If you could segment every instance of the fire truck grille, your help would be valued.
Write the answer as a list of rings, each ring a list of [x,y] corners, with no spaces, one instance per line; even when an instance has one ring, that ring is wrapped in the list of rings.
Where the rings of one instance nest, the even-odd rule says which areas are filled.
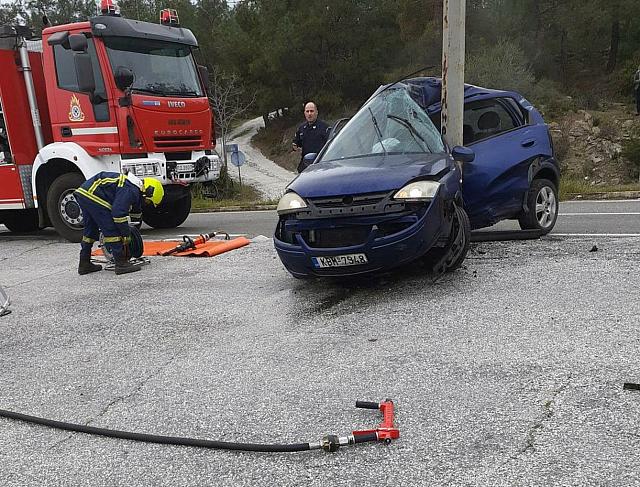
[[[161,149],[182,148],[202,145],[202,137],[195,135],[191,135],[187,136],[154,136],[154,143],[156,147]]]

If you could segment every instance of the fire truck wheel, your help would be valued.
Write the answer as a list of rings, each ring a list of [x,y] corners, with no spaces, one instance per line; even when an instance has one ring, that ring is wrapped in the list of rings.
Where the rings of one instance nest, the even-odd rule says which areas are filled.
[[[17,211],[6,214],[3,218],[2,222],[11,232],[18,233],[23,233],[35,231],[39,229],[39,220],[37,210],[17,210]]]
[[[47,211],[52,224],[56,230],[63,238],[76,243],[81,241],[83,224],[82,221],[82,212],[73,195],[74,190],[78,188],[86,179],[79,173],[68,173],[60,176],[52,183],[47,194]]]
[[[143,210],[143,221],[148,225],[154,228],[175,228],[182,224],[187,218],[191,209],[191,196],[188,190],[184,196],[168,204],[163,203],[156,208],[145,207]]]

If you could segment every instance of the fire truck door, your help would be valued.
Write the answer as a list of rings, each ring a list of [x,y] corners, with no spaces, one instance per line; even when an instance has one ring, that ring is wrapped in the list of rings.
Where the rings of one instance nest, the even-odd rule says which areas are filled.
[[[90,96],[79,91],[72,50],[60,44],[55,45],[53,50],[56,73],[56,81],[47,81],[53,85],[51,90],[56,108],[51,114],[51,118],[54,140],[61,142],[74,142],[80,145],[91,155],[96,156],[119,152],[118,131],[114,113],[109,106],[109,102],[99,59],[93,38],[88,38],[88,52],[91,57],[96,88],[95,95],[92,100]]]

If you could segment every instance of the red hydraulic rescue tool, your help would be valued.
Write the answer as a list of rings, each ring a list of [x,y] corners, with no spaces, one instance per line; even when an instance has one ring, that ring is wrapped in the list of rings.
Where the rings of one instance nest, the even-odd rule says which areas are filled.
[[[356,401],[356,408],[373,409],[379,409],[383,414],[383,421],[376,429],[360,430],[352,431],[352,434],[346,437],[339,437],[335,435],[326,435],[321,442],[314,443],[310,443],[310,449],[321,448],[329,452],[336,452],[340,446],[369,442],[382,441],[388,444],[394,439],[398,439],[400,435],[398,430],[394,424],[394,404],[392,400],[388,398],[379,403],[364,401]]]
[[[201,234],[194,239],[188,236],[183,236],[183,243],[178,245],[175,247],[166,251],[159,253],[159,255],[163,256],[167,256],[172,255],[178,253],[196,249],[198,245],[201,245],[208,241],[216,236],[216,232],[209,232],[211,233]],[[227,241],[229,239],[229,235],[225,233]]]

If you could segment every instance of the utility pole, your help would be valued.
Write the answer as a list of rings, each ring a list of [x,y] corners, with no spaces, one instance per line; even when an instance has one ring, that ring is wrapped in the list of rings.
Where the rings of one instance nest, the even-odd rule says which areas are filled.
[[[441,119],[442,134],[447,142],[451,147],[463,144],[464,79],[465,55],[465,30],[466,0],[443,0],[443,46],[442,69],[442,89],[441,100],[442,104]]]

